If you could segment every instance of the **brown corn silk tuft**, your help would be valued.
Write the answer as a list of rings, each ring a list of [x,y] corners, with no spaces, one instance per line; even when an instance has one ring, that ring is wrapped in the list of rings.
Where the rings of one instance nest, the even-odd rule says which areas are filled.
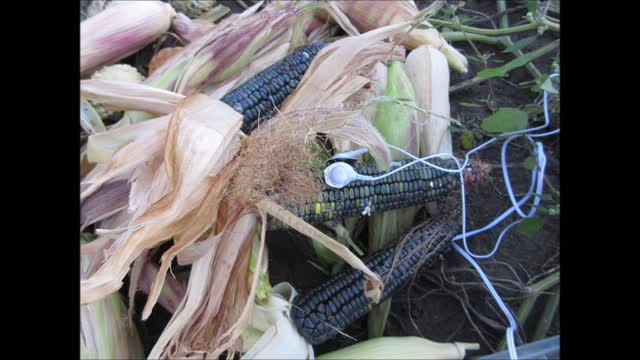
[[[322,188],[322,179],[319,175],[317,160],[317,149],[320,145],[315,141],[316,133],[313,128],[320,124],[330,111],[316,110],[305,112],[297,112],[286,114],[281,114],[263,125],[244,141],[238,160],[240,164],[237,172],[232,181],[230,198],[246,206],[250,206],[267,197],[285,206],[301,206],[309,199],[314,197]]]

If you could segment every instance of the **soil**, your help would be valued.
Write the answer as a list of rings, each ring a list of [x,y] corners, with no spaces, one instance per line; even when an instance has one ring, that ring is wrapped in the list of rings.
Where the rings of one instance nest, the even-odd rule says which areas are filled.
[[[470,264],[454,250],[432,269],[424,269],[414,278],[412,283],[393,297],[390,314],[384,334],[388,336],[421,336],[437,342],[475,342],[481,345],[481,350],[468,353],[470,357],[494,352],[502,339],[508,322]],[[527,237],[511,229],[503,239],[500,248],[492,259],[478,261],[509,308],[516,314],[531,284],[553,270],[559,270],[559,216],[540,215],[545,224],[535,236]],[[450,95],[452,117],[461,121],[464,128],[477,130],[482,119],[490,115],[499,107],[522,107],[527,104],[541,103],[539,94],[516,84],[533,79],[528,71],[523,67],[511,71],[506,78],[494,78]],[[289,282],[301,291],[314,287],[329,278],[311,264],[314,260],[314,253],[306,238],[292,231],[268,233],[270,283]],[[488,182],[467,190],[467,229],[474,229],[484,226],[510,206],[501,169],[491,171]],[[521,197],[530,185],[530,173],[520,165],[530,154],[529,145],[522,139],[517,139],[510,148],[508,162],[514,165],[509,170],[515,193]],[[143,323],[138,321],[138,328],[148,354],[171,315],[158,305],[149,319]],[[551,136],[542,140],[548,157],[547,180],[555,189],[559,189],[560,176],[559,159],[559,138]],[[458,10],[458,15],[477,15],[477,11],[492,16],[494,26],[489,20],[471,25],[481,27],[499,27],[495,1],[466,1],[464,7]],[[504,225],[519,218],[512,215],[498,227],[469,239],[469,249],[478,254],[485,254],[491,251]],[[530,342],[548,296],[541,296],[525,324],[517,332],[519,344]],[[488,63],[488,67],[498,67],[514,58],[513,54],[504,54],[501,46],[476,43],[479,53],[494,53]],[[470,60],[468,74],[451,73],[451,85],[470,79],[485,67],[482,62]],[[494,166],[500,163],[500,142],[478,153],[477,158]],[[314,348],[317,355],[354,343],[349,338],[340,336]],[[359,341],[367,338],[366,317],[344,330],[348,334]],[[522,22],[526,9],[526,1],[510,1],[506,4],[511,8],[521,6],[520,10],[509,14],[510,25]],[[140,54],[125,60],[146,73],[144,57],[154,50],[150,45]],[[558,51],[533,61],[543,74],[549,74],[552,57],[558,56]],[[522,51],[526,53],[556,38],[556,34],[546,33]],[[452,132],[454,151],[457,155],[464,154],[460,139],[460,127]],[[453,45],[465,55],[477,56],[476,50],[466,42],[457,42]],[[546,336],[558,335],[560,331],[559,308]],[[139,315],[146,298],[138,292],[136,310]],[[534,31],[512,34],[513,41],[533,35]],[[236,12],[242,9],[233,1],[220,1]],[[552,129],[559,127],[559,113],[552,113]],[[421,10],[432,1],[415,1]],[[460,103],[482,104],[478,107],[464,106]],[[475,146],[490,138],[475,139]],[[366,237],[357,239],[366,248]],[[459,196],[452,196],[450,201],[459,202]],[[550,193],[549,186],[545,184],[545,193]],[[121,290],[126,295],[128,283]],[[489,107],[481,101],[488,98]]]

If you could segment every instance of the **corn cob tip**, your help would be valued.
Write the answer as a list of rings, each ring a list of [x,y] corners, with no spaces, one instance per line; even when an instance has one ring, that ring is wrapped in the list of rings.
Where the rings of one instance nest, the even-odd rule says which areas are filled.
[[[491,166],[487,163],[479,160],[470,160],[469,164],[465,170],[464,176],[464,180],[465,186],[473,186],[479,183],[485,179],[488,175],[491,170]]]

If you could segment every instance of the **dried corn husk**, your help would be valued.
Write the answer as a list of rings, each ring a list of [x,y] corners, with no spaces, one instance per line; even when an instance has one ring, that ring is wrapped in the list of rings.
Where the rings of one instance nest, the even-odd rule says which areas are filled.
[[[81,328],[80,340],[81,346],[81,359],[101,359],[114,358],[121,359],[138,359],[144,356],[143,347],[135,327],[130,327],[126,320],[127,310],[120,294],[116,293],[96,303],[81,306],[80,320]],[[81,273],[87,272],[92,257],[84,254],[81,258]],[[87,243],[85,240],[81,240],[81,244]]]
[[[404,60],[404,49],[399,46],[394,47],[381,41],[385,38],[409,29],[410,23],[387,26],[358,36],[347,37],[336,41],[328,45],[317,54],[297,88],[287,99],[281,108],[281,112],[289,112],[317,108],[319,103],[323,108],[334,108],[341,107],[346,99],[368,83],[369,79],[361,75],[365,67],[374,64],[379,61],[398,60]]]
[[[384,26],[409,21],[416,20],[419,13],[414,1],[330,1],[340,9],[360,31],[364,32]],[[413,49],[422,45],[431,45],[443,53],[446,57],[451,67],[456,70],[465,73],[468,71],[468,61],[463,55],[450,45],[446,41],[438,31],[434,28],[428,29],[415,29],[405,36],[405,34],[400,34],[394,37],[394,41],[399,41],[409,49]],[[422,23],[431,26],[427,20]]]
[[[183,100],[186,96],[169,91],[164,90],[141,84],[129,82],[110,80],[83,80],[80,82],[81,90],[81,94],[84,98],[99,102],[106,110],[134,110],[147,112],[160,115],[164,115],[169,114],[174,111],[178,103]]]
[[[156,175],[167,180],[152,183],[164,189],[156,190],[163,193],[169,186],[172,190],[153,204],[142,214],[131,221],[130,228],[120,234],[112,246],[108,249],[105,261],[91,277],[81,282],[81,303],[88,303],[96,301],[119,289],[132,261],[143,251],[174,237],[176,244],[164,254],[161,270],[149,296],[149,300],[142,317],[147,318],[162,286],[165,274],[172,259],[179,250],[189,245],[207,230],[215,221],[224,186],[228,180],[223,169],[238,149],[240,139],[235,135],[240,126],[242,117],[225,104],[202,95],[195,95],[185,99],[172,115],[167,125],[165,136],[160,137],[156,150],[123,154],[130,145],[125,146],[115,154],[114,160],[122,154],[121,163],[112,161],[92,180],[107,181],[124,168],[133,170],[156,156],[156,152],[164,150],[164,169]],[[95,182],[81,197],[96,190]],[[153,187],[148,193],[153,193]]]
[[[106,64],[120,60],[136,52],[162,35],[169,29],[172,19],[176,14],[171,5],[158,1],[138,1],[134,2],[124,2],[116,6],[111,6],[94,16],[89,18],[81,23],[81,74],[84,74]]]
[[[309,10],[314,4],[305,5],[294,3],[288,3],[283,6],[270,6],[256,14],[236,18],[234,22],[222,22],[206,35],[199,37],[160,67],[144,83],[152,86],[170,90],[187,95],[209,86],[223,82],[235,76],[256,57],[268,52],[286,42],[291,42],[294,49],[306,43],[305,29],[314,14]]]
[[[88,138],[87,147],[87,158],[90,163],[106,163],[112,160],[115,153],[124,147],[128,147],[127,151],[136,153],[129,156],[124,152],[120,153],[116,162],[110,166],[112,171],[118,168],[118,175],[124,174],[132,170],[146,160],[145,149],[149,152],[155,151],[159,154],[162,148],[163,136],[166,136],[166,128],[171,116],[167,115],[155,119],[120,128],[112,128],[107,131],[92,135]],[[102,167],[97,167],[84,178],[82,183],[88,187],[92,184],[99,183],[93,187],[100,186],[104,181],[99,179],[104,175],[106,169],[103,165]],[[131,162],[125,159],[128,157],[132,160],[136,156],[140,156],[144,159],[137,162]],[[90,194],[90,192],[80,197],[82,199]],[[117,175],[110,174],[109,179]],[[83,189],[83,193],[88,189]]]
[[[157,302],[164,308],[171,313],[175,313],[186,292],[185,287],[179,281],[172,277],[168,277],[165,282]],[[140,290],[147,294],[151,292],[152,285],[155,280],[160,269],[158,265],[150,261],[145,261],[141,274],[139,285]]]
[[[181,13],[178,13],[174,19],[172,24],[173,28],[179,37],[180,36],[187,44],[193,41],[199,37],[204,35],[215,28],[217,25],[210,21],[197,19],[193,20]]]
[[[126,208],[128,203],[130,186],[127,180],[118,180],[106,184],[82,202],[80,212],[81,231],[87,226],[110,216]]]
[[[290,51],[291,43],[289,42],[285,42],[274,49],[260,55],[256,55],[251,63],[247,66],[236,76],[223,82],[208,87],[203,90],[204,93],[215,99],[220,99],[229,92],[242,84],[260,72],[279,61],[285,58]]]
[[[249,261],[251,253],[251,241],[255,233],[256,223],[256,214],[245,213],[223,230],[221,236],[211,235],[210,239],[216,239],[204,254],[193,263],[186,295],[150,353],[149,358],[183,358],[190,353],[201,356],[206,355],[213,358],[233,345],[240,351],[242,346],[235,343],[239,336],[229,338],[228,335],[239,321],[249,321],[240,317],[245,310],[249,313],[255,292],[251,293],[249,283]],[[256,266],[260,266],[262,259],[258,259]]]

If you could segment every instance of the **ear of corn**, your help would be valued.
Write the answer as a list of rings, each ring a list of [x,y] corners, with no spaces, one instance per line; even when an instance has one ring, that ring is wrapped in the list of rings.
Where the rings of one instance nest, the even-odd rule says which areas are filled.
[[[136,52],[162,35],[169,29],[172,19],[176,14],[171,6],[160,1],[136,1],[132,2],[126,2],[110,7],[81,23],[81,53],[80,62],[82,75],[106,64],[120,60]]]
[[[317,356],[316,360],[361,359],[435,359],[439,360],[456,359],[460,360],[465,358],[466,351],[471,350],[479,350],[479,344],[475,343],[462,343],[458,342],[450,343],[438,343],[424,338],[410,336],[406,337],[384,337],[365,341],[334,351]]]
[[[291,316],[300,333],[309,342],[315,345],[322,343],[334,336],[340,331],[346,329],[349,325],[369,312],[372,302],[364,293],[366,277],[360,270],[348,268],[330,280],[294,299]],[[397,290],[404,287],[421,266],[431,266],[439,256],[450,249],[451,239],[459,233],[460,226],[441,217],[433,222],[411,233],[377,252],[372,254],[365,260],[365,265],[383,278],[384,290],[380,300],[388,299]]]
[[[326,45],[323,43],[315,43],[296,51],[277,63],[271,66],[220,99],[243,115],[243,124],[241,129],[246,135],[254,130],[262,121],[271,117],[276,110],[295,89],[316,55]]]
[[[363,216],[363,212],[369,212],[374,215],[379,212],[405,208],[445,198],[459,187],[459,174],[445,172],[422,163],[417,163],[390,176],[376,181],[355,181],[340,189],[326,187],[313,199],[309,199],[306,205],[301,207],[287,209],[310,224],[317,224],[343,218]],[[475,184],[485,176],[484,164],[473,161],[469,163],[469,170],[465,179],[469,179],[468,185]],[[361,174],[372,176],[378,176],[387,172],[380,169],[371,163],[358,163],[353,165],[355,171]],[[431,162],[441,167],[451,168],[455,165],[452,160],[436,159]],[[284,224],[272,218],[269,223],[269,230],[276,230],[284,228]],[[402,160],[393,165],[389,172],[407,163],[412,160]]]
[[[443,54],[430,46],[419,46],[408,55],[405,63],[408,75],[414,87],[418,106],[427,112],[419,112],[418,117],[420,125],[421,140],[419,156],[426,156],[441,153],[452,154],[451,134],[449,128],[450,123],[449,84],[449,67]],[[438,213],[437,203],[430,203],[426,206],[428,212],[433,215]]]
[[[383,102],[379,104],[374,124],[389,144],[397,146],[413,154],[418,154],[420,143],[420,132],[417,111],[409,107],[391,102]],[[375,213],[369,220],[369,251],[376,251],[382,248],[388,239],[394,239],[410,228],[418,208],[404,208],[383,213]],[[388,69],[385,95],[403,101],[415,104],[415,93],[412,84],[405,72],[403,63],[397,61],[391,63]],[[375,306],[369,317],[368,325],[370,338],[382,336],[390,306],[390,300]],[[405,159],[405,155],[393,149],[391,153],[393,160]],[[413,202],[414,206],[425,202]]]
[[[449,68],[443,54],[430,46],[422,46],[411,51],[406,60],[405,64],[408,76],[414,86],[417,105],[427,111],[426,113],[420,112],[418,116],[420,127],[420,156],[426,156],[438,153],[452,153],[449,127],[450,123],[449,80]]]

